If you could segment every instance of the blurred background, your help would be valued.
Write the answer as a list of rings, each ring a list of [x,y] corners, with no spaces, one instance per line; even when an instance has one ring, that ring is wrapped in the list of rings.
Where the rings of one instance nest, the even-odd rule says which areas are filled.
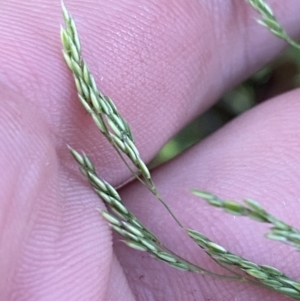
[[[173,158],[189,147],[198,142],[221,127],[232,119],[254,106],[264,101],[277,95],[300,86],[300,58],[298,49],[290,47],[274,61],[259,71],[250,78],[224,95],[212,108],[194,120],[189,124],[164,146],[151,162],[149,165],[151,169]]]

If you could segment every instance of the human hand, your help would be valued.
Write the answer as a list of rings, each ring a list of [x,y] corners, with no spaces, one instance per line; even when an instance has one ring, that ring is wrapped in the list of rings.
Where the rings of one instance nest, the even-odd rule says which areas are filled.
[[[77,100],[73,83],[61,56],[59,34],[60,6],[52,1],[33,1],[23,4],[13,1],[1,5],[0,35],[1,87],[2,106],[0,110],[1,166],[3,171],[1,182],[1,246],[0,269],[3,277],[0,283],[0,300],[235,300],[283,300],[287,298],[263,289],[178,271],[126,247],[117,238],[113,250],[111,232],[94,208],[105,208],[79,174],[65,144],[87,151],[94,160],[101,175],[112,184],[118,186],[130,177],[128,170],[111,150]],[[133,129],[139,149],[145,160],[149,160],[168,139],[190,120],[211,105],[224,91],[248,76],[275,56],[283,48],[283,42],[275,38],[265,29],[255,23],[252,9],[242,1],[224,1],[220,3],[209,1],[179,2],[159,1],[103,3],[73,1],[66,4],[76,19],[84,50],[84,56],[103,91],[113,99]],[[237,199],[248,196],[256,199],[274,213],[293,224],[298,220],[297,212],[299,168],[300,129],[297,120],[299,106],[297,97],[299,92],[295,91],[267,102],[239,118],[171,163],[158,169],[153,173],[156,184],[174,212],[185,225],[198,229],[230,250],[254,261],[284,269],[290,276],[297,276],[294,266],[296,260],[289,249],[274,242],[265,243],[260,225],[227,216],[204,205],[189,193],[189,188],[199,188]],[[120,191],[127,205],[171,248],[198,263],[215,269],[208,258],[193,244],[188,242],[163,208],[143,187],[134,183],[125,187]],[[283,5],[278,1],[271,2],[289,31],[296,36],[300,6],[297,1],[291,0]],[[288,260],[282,257],[290,251]]]

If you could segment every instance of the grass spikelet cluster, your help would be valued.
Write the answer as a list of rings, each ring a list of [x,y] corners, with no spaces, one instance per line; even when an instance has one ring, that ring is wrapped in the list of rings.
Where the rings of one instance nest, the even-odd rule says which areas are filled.
[[[78,164],[81,172],[86,178],[95,192],[106,204],[108,210],[100,211],[101,215],[108,223],[112,229],[122,237],[122,241],[131,248],[149,253],[154,258],[180,270],[209,275],[215,277],[244,282],[265,287],[286,295],[294,299],[300,300],[300,283],[290,278],[276,268],[264,265],[259,265],[231,252],[194,229],[188,229],[184,227],[159,194],[150,173],[137,148],[129,125],[111,99],[102,93],[96,84],[95,80],[81,54],[81,44],[74,20],[62,3],[62,9],[65,26],[61,28],[61,39],[63,47],[63,56],[68,67],[73,75],[79,100],[83,107],[90,115],[95,124],[119,155],[135,177],[162,203],[177,223],[187,234],[208,256],[222,267],[227,274],[216,274],[186,260],[167,248],[125,205],[116,189],[103,179],[99,177],[92,161],[84,152],[80,153],[69,146],[70,152]],[[300,231],[271,215],[253,200],[247,199],[241,204],[231,200],[223,200],[211,193],[193,189],[193,194],[204,200],[209,204],[231,214],[248,217],[259,222],[271,224],[270,232],[266,235],[270,239],[289,244],[300,250]],[[262,16],[258,22],[269,29],[274,34],[300,50],[300,44],[291,39],[278,22],[269,6],[262,0],[246,0]],[[128,159],[134,167],[128,165]]]

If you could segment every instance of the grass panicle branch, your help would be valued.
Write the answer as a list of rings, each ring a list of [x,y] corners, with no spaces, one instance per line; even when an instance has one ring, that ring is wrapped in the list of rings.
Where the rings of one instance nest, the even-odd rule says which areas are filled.
[[[161,198],[153,181],[149,170],[145,163],[140,156],[139,152],[135,144],[131,130],[128,124],[121,115],[112,101],[109,97],[104,95],[98,88],[94,78],[90,72],[86,63],[81,56],[81,46],[75,22],[62,1],[62,10],[66,29],[61,25],[61,39],[63,47],[63,55],[67,65],[73,74],[74,79],[78,94],[78,98],[85,109],[91,116],[98,128],[116,150],[136,178],[142,182],[155,196],[162,203],[178,224],[182,227],[180,222],[165,201]],[[125,160],[122,153],[131,161],[140,174],[134,173]]]
[[[182,270],[204,274],[222,278],[229,278],[235,280],[240,280],[239,277],[234,277],[216,274],[193,264],[171,251],[160,242],[155,235],[142,224],[126,207],[117,191],[107,182],[99,177],[91,160],[85,153],[80,154],[78,151],[69,147],[70,152],[79,165],[81,173],[86,177],[96,193],[105,202],[107,206],[114,214],[104,211],[101,212],[102,216],[106,219],[112,229],[124,238],[123,242],[132,248],[150,253],[154,257],[159,260],[163,261],[172,266]]]
[[[231,267],[235,267],[244,272],[248,275],[255,279],[261,284],[280,293],[284,293],[289,296],[295,299],[300,300],[300,283],[299,283],[285,275],[279,270],[269,266],[256,264],[242,257],[235,254],[229,252],[223,247],[213,242],[208,238],[202,234],[197,231],[191,229],[187,229],[188,235],[214,260],[221,265],[226,265]],[[253,283],[253,279],[246,279],[252,283]]]
[[[163,204],[174,219],[187,233],[189,237],[197,243],[211,258],[231,274],[227,275],[217,274],[195,265],[176,254],[163,245],[153,233],[126,207],[116,189],[107,182],[99,177],[92,161],[84,152],[80,153],[69,147],[71,153],[78,164],[81,172],[87,179],[97,194],[104,202],[109,210],[99,211],[103,217],[114,231],[122,236],[123,242],[132,248],[147,252],[155,258],[181,270],[250,283],[266,287],[296,299],[300,300],[300,284],[273,267],[256,264],[228,251],[223,247],[212,241],[201,233],[192,229],[186,229],[172,212],[169,207],[159,194],[151,176],[149,169],[141,158],[137,148],[129,125],[122,116],[111,99],[100,91],[86,63],[81,56],[81,46],[75,23],[62,2],[62,10],[66,28],[61,27],[61,39],[63,47],[63,57],[72,73],[80,101],[85,110],[90,114],[97,127],[115,149],[135,177],[150,190],[157,199]],[[258,204],[251,200],[245,200],[245,206],[232,201],[224,201],[209,193],[197,190],[193,193],[202,198],[212,205],[223,209],[232,214],[247,216],[258,221],[272,224],[271,232],[266,236],[270,238],[289,243],[299,249],[300,243],[300,231],[286,224],[269,214]],[[268,5],[262,0],[247,0],[262,16],[260,23],[268,28],[277,36],[285,40],[294,46],[300,48],[299,44],[293,41],[285,32],[277,21]],[[128,164],[126,158],[130,160],[138,172],[134,172]]]
[[[270,32],[281,39],[285,40],[287,43],[294,47],[298,49],[300,49],[300,43],[295,41],[288,35],[284,29],[280,24],[276,18],[270,6],[263,0],[245,0],[261,15],[261,19],[257,19],[258,23],[269,29]]]
[[[297,229],[289,225],[270,214],[265,210],[256,202],[250,199],[245,199],[244,201],[245,205],[235,202],[231,200],[223,200],[216,196],[208,192],[197,190],[192,190],[193,194],[201,198],[211,205],[222,209],[228,213],[239,216],[245,216],[257,221],[270,224],[272,225],[270,233],[266,234],[266,237],[275,240],[289,244],[296,248],[298,250],[300,250],[300,230]]]

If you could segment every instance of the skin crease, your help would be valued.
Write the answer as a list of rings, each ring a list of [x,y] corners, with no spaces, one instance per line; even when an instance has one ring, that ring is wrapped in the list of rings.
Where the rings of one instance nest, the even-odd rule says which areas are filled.
[[[66,143],[77,149],[84,149],[93,159],[101,176],[114,185],[122,185],[130,176],[128,170],[122,165],[81,107],[77,100],[74,85],[60,53],[59,25],[62,21],[59,2],[51,0],[18,2],[10,0],[0,4],[0,95],[1,99],[0,118],[0,165],[2,172],[0,176],[0,271],[0,300],[112,300],[212,300],[289,300],[288,298],[257,287],[180,272],[153,260],[146,254],[129,250],[116,239],[112,248],[112,235],[106,224],[94,209],[104,207],[78,172],[76,164],[67,152]],[[66,1],[67,6],[75,19],[81,39],[85,58],[102,90],[113,99],[132,127],[139,149],[147,162],[166,141],[195,116],[213,104],[223,92],[247,77],[275,57],[285,45],[254,21],[255,14],[244,1],[166,1],[96,1]],[[298,120],[299,104],[299,90],[269,101],[243,115],[174,161],[154,171],[155,182],[178,217],[186,225],[201,231],[230,250],[261,264],[274,265],[294,277],[300,276],[295,266],[296,254],[287,247],[273,242],[266,243],[262,235],[267,229],[257,223],[227,216],[190,195],[187,189],[194,188],[206,189],[222,196],[239,200],[244,197],[253,197],[274,214],[296,226],[299,219],[297,207],[299,201],[300,133]],[[145,189],[134,183],[125,187],[120,191],[127,205],[173,249],[199,264],[217,270],[195,245],[188,241],[167,214]],[[300,35],[299,4],[297,0],[269,2],[290,34],[295,37]]]

